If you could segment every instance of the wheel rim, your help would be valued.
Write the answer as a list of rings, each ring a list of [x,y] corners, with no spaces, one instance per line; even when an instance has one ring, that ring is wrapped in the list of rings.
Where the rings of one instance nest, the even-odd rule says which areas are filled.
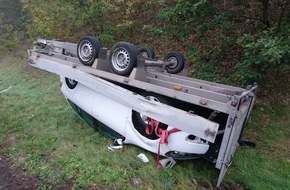
[[[75,85],[76,83],[76,81],[72,79],[69,79],[68,77],[68,81],[71,85]]]
[[[178,64],[178,61],[176,57],[169,57],[167,60],[170,64],[168,67],[172,69],[176,68]]]
[[[140,113],[140,116],[144,123],[147,124],[148,124],[149,118],[149,117]],[[152,101],[160,102],[156,97],[152,96],[146,96],[145,99]]]
[[[91,60],[91,59],[93,55],[93,48],[92,44],[88,41],[83,41],[80,46],[78,50],[79,57],[84,61],[86,62],[87,61]]]
[[[149,54],[146,52],[144,51],[140,53],[140,56],[144,58],[149,58]]]
[[[124,71],[127,67],[128,69],[128,67],[130,63],[130,56],[128,51],[124,48],[119,48],[115,50],[112,57],[112,63],[114,67],[117,71]]]

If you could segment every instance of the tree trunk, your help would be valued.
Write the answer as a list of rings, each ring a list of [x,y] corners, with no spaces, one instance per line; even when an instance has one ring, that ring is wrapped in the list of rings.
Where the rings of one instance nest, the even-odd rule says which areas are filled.
[[[270,28],[269,13],[268,14],[269,8],[269,0],[262,0],[263,12],[263,14],[262,19],[265,26],[265,29],[269,29]]]

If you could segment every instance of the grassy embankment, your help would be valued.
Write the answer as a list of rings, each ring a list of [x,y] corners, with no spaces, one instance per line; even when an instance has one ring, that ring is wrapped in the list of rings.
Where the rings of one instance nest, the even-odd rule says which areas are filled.
[[[157,169],[155,163],[155,155],[131,145],[124,146],[122,150],[114,152],[107,151],[107,146],[111,144],[111,140],[98,134],[95,130],[91,128],[76,115],[66,102],[59,90],[59,77],[27,66],[24,54],[21,55],[4,56],[0,57],[0,91],[8,88],[10,89],[0,94],[0,144],[4,147],[3,151],[16,166],[24,169],[27,173],[37,175],[42,182],[41,189],[54,188],[69,181],[73,181],[75,190],[87,187],[119,189],[204,189],[193,181],[200,181],[207,182],[209,187],[215,185],[218,173],[213,164],[203,160],[181,161],[172,170]],[[230,184],[241,184],[245,187],[253,190],[266,189],[287,189],[290,185],[289,177],[290,171],[289,142],[290,130],[290,120],[289,116],[290,110],[289,97],[285,99],[280,99],[271,102],[259,101],[255,107],[249,124],[244,137],[257,143],[257,149],[239,147],[224,182]],[[145,153],[151,162],[143,164],[136,156],[141,152]],[[134,181],[140,181],[138,185],[134,185]]]

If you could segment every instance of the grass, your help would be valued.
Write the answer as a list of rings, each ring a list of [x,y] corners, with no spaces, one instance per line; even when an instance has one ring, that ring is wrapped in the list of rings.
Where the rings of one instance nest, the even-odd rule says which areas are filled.
[[[16,167],[23,168],[25,172],[38,176],[42,183],[40,189],[53,189],[73,180],[73,189],[93,188],[99,189],[210,189],[215,186],[219,171],[214,168],[214,165],[204,160],[180,161],[172,170],[157,169],[155,162],[155,155],[134,146],[128,145],[124,146],[122,150],[114,152],[107,151],[107,146],[111,144],[111,140],[102,136],[78,117],[66,102],[59,90],[59,77],[27,66],[25,57],[22,53],[8,56],[4,55],[0,56],[0,91],[12,86],[9,90],[0,94],[0,143],[5,147],[3,151]],[[258,103],[253,112],[251,120],[244,137],[257,143],[257,149],[238,148],[233,164],[230,168],[224,180],[225,184],[241,184],[247,188],[254,190],[265,189],[286,189],[290,187],[289,176],[290,172],[289,143],[289,116],[290,108],[289,101],[281,101],[277,102]],[[137,154],[142,152],[151,160],[146,165],[137,158]],[[193,181],[202,181],[209,183],[209,188],[204,187]],[[132,182],[137,178],[140,182],[137,186]]]
[[[289,189],[290,185],[289,177],[290,175],[290,156],[289,152],[290,148],[290,128],[289,130],[290,122],[290,116],[289,118],[290,108],[289,103],[284,99],[283,101],[270,103],[262,103],[257,105],[257,108],[253,111],[253,115],[249,127],[246,132],[245,139],[254,140],[257,145],[256,149],[246,149],[248,148],[239,149],[235,157],[234,167],[230,169],[235,175],[228,176],[235,181],[240,181],[251,189]]]

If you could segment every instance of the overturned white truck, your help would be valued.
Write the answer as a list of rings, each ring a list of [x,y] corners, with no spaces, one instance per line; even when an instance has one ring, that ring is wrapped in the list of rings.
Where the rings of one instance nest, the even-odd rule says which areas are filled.
[[[62,84],[61,91],[75,111],[88,123],[102,133],[112,138],[122,138],[124,143],[133,144],[159,155],[170,158],[168,161],[176,159],[189,159],[204,158],[215,164],[216,169],[221,169],[217,185],[221,184],[227,169],[232,161],[233,156],[241,138],[242,132],[248,120],[255,101],[256,85],[249,85],[246,89],[200,80],[189,78],[176,73],[186,70],[184,57],[180,53],[170,52],[162,60],[154,58],[155,53],[151,48],[145,47],[138,49],[132,44],[125,42],[116,43],[111,49],[104,48],[98,38],[87,36],[80,40],[77,44],[52,40],[38,39],[35,43],[34,48],[28,51],[28,62],[31,66],[54,73],[60,76]]]

